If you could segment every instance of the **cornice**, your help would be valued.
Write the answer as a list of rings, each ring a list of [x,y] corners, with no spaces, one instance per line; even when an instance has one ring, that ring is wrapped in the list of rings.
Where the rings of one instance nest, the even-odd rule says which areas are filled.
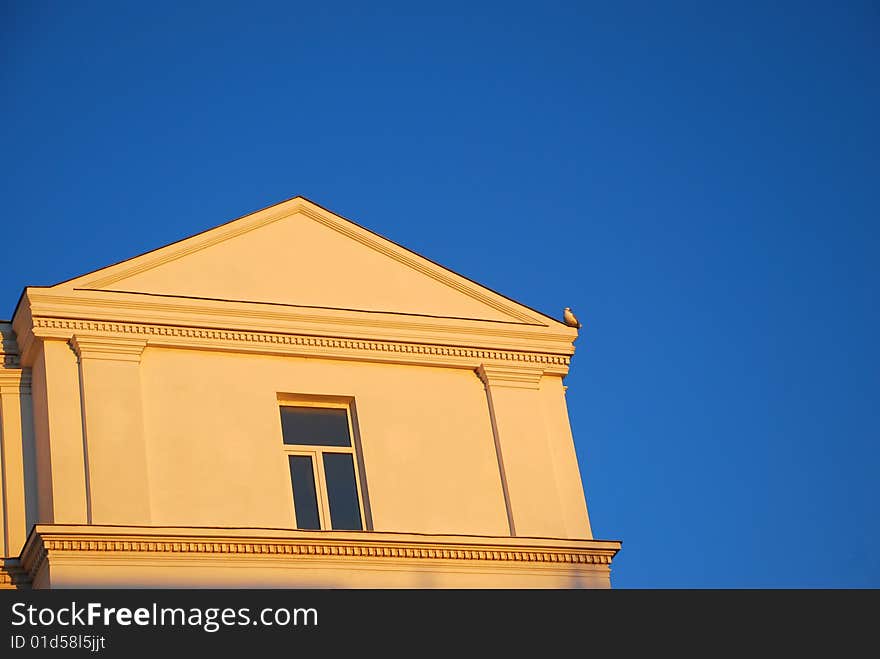
[[[0,367],[11,368],[15,368],[19,366],[20,362],[19,348],[14,331],[11,324],[6,322],[0,322]]]
[[[20,355],[16,354],[4,354],[0,353],[0,367],[7,368],[13,368],[11,369],[19,368],[21,364],[21,360]]]
[[[31,583],[31,579],[28,573],[21,567],[20,562],[16,559],[5,559],[0,567],[0,589],[12,589],[29,588]]]
[[[73,340],[87,351],[87,356],[116,355],[123,351],[135,352],[144,346],[194,348],[213,350],[411,364],[425,364],[475,369],[488,361],[515,362],[541,374],[565,375],[571,359],[566,355],[506,350],[494,350],[459,346],[423,344],[408,342],[378,341],[264,332],[257,332],[135,323],[108,322],[76,319],[35,317],[33,321],[33,335],[39,338]]]
[[[126,361],[139,363],[141,355],[147,344],[146,338],[140,337],[124,337],[108,335],[99,336],[74,334],[70,340],[70,344],[80,360],[89,359],[117,361]]]
[[[276,305],[242,301],[143,295],[130,292],[84,290],[28,289],[25,296],[27,311],[34,317],[50,317],[192,326],[274,332],[427,343],[469,345],[491,348],[536,350],[569,355],[574,351],[573,342],[577,335],[576,330],[560,325],[510,323],[484,320],[411,315],[374,311]],[[28,327],[27,319],[15,319],[16,329]],[[20,308],[18,313],[24,315],[25,310]]]
[[[463,536],[421,536],[364,532],[356,535],[321,532],[289,532],[272,537],[247,533],[247,528],[236,534],[224,534],[222,530],[182,529],[176,532],[157,528],[145,528],[129,531],[81,528],[59,530],[39,525],[29,539],[22,553],[21,564],[29,576],[35,575],[45,561],[56,555],[72,555],[128,558],[135,554],[159,559],[186,556],[197,558],[222,557],[312,559],[317,558],[351,560],[364,559],[386,561],[474,561],[482,563],[531,564],[609,567],[621,543],[609,541],[573,541],[531,538],[498,538]]]
[[[34,339],[32,324],[32,317],[30,305],[27,301],[27,290],[25,290],[19,302],[14,316],[12,320],[12,327],[15,334],[18,348],[18,353],[19,363],[26,363],[30,365],[26,358],[30,353]]]

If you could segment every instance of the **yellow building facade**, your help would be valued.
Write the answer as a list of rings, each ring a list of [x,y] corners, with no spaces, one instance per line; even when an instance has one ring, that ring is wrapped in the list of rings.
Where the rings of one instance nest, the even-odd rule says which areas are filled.
[[[2,585],[9,587],[405,587],[610,587],[610,564],[620,542],[593,539],[566,408],[564,384],[577,330],[466,279],[299,196],[157,250],[50,287],[26,287],[10,322],[0,324],[0,437],[2,453]]]

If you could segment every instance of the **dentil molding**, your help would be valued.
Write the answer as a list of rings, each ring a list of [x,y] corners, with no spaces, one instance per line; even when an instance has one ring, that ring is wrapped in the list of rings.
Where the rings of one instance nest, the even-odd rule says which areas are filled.
[[[549,353],[490,349],[396,341],[366,340],[266,332],[244,331],[138,323],[108,322],[76,319],[35,317],[32,322],[32,336],[39,339],[60,339],[69,341],[79,356],[87,358],[137,361],[146,346],[193,348],[299,356],[335,358],[369,361],[439,365],[475,369],[486,362],[497,361],[527,366],[519,372],[528,373],[566,375],[570,361],[570,356]],[[518,370],[508,370],[512,377]]]
[[[573,541],[535,538],[495,538],[472,536],[420,536],[409,534],[361,533],[283,532],[274,537],[267,537],[264,530],[238,529],[225,534],[222,529],[169,529],[145,527],[128,530],[117,528],[63,528],[41,525],[36,527],[22,552],[21,565],[28,575],[34,576],[46,560],[51,561],[53,555],[131,558],[132,553],[157,558],[173,558],[185,555],[194,558],[228,557],[308,559],[312,558],[369,559],[393,562],[414,560],[423,561],[469,561],[517,564],[527,563],[609,567],[620,546],[620,542],[591,540]]]

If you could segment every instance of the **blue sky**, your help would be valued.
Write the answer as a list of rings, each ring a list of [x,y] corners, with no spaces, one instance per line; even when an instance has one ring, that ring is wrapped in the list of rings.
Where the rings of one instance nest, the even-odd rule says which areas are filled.
[[[23,286],[51,284],[167,243],[299,194],[532,307],[557,316],[570,305],[585,323],[567,382],[570,414],[595,535],[625,541],[611,576],[617,587],[880,587],[880,403],[880,313],[877,302],[880,237],[880,10],[871,2],[711,3],[334,3],[3,3],[0,24],[0,188],[4,209],[0,317],[10,317]]]

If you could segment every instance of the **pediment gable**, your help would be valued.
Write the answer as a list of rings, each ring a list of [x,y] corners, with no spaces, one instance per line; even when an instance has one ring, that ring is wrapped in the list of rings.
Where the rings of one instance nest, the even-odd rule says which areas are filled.
[[[451,271],[299,196],[178,242],[63,283],[53,288],[199,299],[372,312],[547,326],[558,322]]]

